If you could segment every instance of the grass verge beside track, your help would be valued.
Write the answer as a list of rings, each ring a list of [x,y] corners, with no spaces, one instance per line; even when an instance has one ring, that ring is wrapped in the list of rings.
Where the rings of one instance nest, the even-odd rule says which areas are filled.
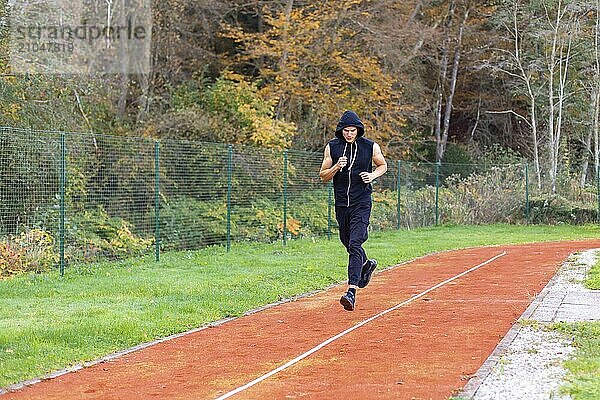
[[[576,350],[574,359],[565,362],[565,366],[569,372],[566,378],[568,384],[561,389],[564,394],[569,394],[573,400],[595,400],[600,399],[600,322],[589,322],[585,323],[566,323],[556,324],[553,328],[559,331],[573,336]],[[587,288],[600,290],[600,261],[589,272],[588,277],[584,283]]]
[[[62,278],[57,272],[21,275],[0,282],[0,388],[5,386],[80,362],[95,359],[112,352],[175,333],[188,330],[228,316],[238,316],[251,309],[285,298],[323,288],[346,278],[346,254],[341,244],[335,238],[330,241],[323,239],[289,241],[285,247],[280,243],[269,244],[245,243],[235,244],[229,254],[221,247],[212,247],[197,251],[164,253],[158,263],[150,257],[69,267]],[[600,229],[596,226],[521,226],[493,225],[489,226],[447,226],[406,231],[379,232],[372,234],[365,247],[369,255],[377,258],[382,267],[395,264],[436,251],[484,245],[592,238],[599,237]]]

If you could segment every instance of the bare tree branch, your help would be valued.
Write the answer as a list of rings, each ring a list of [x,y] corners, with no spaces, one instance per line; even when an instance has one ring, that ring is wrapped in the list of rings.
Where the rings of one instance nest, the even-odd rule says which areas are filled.
[[[532,126],[528,119],[520,114],[511,109],[512,110],[496,111],[486,111],[486,114],[512,114],[527,123],[528,126],[532,127]]]

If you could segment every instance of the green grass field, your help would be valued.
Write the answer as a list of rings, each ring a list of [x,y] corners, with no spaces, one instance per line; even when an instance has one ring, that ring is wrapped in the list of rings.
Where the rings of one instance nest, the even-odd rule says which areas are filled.
[[[345,281],[347,254],[337,239],[323,239],[290,241],[285,248],[281,243],[267,244],[235,244],[229,254],[220,246],[197,251],[165,253],[158,263],[151,257],[68,267],[63,278],[56,272],[22,275],[0,281],[0,387],[38,376],[83,361],[95,359],[117,350],[200,326],[225,317],[241,315],[246,311],[281,299],[323,288],[333,283]],[[373,233],[365,246],[369,254],[377,258],[381,266],[388,266],[436,251],[484,245],[600,237],[600,228],[596,226],[520,226],[494,225],[444,227]]]
[[[596,290],[600,289],[600,263],[599,263],[589,270],[588,276],[584,284],[587,288]]]
[[[573,400],[595,400],[600,399],[600,322],[590,322],[588,323],[555,324],[554,328],[571,336],[574,338],[574,344],[577,349],[575,354],[575,358],[566,362],[565,365],[568,371],[567,380],[568,384],[563,388],[563,392],[570,395]],[[590,271],[588,277],[585,282],[585,286],[591,289],[600,289],[600,261]]]

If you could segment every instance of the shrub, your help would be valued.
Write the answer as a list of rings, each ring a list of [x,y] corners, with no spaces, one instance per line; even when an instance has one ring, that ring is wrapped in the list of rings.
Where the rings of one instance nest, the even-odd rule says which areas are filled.
[[[534,223],[555,224],[560,223],[579,224],[592,223],[597,220],[597,209],[584,205],[573,202],[559,195],[545,195],[530,199],[530,222]]]
[[[276,101],[264,97],[255,83],[247,82],[240,75],[226,73],[211,84],[196,80],[179,86],[172,92],[172,109],[159,122],[157,128],[161,136],[179,137],[183,135],[187,139],[198,139],[239,144],[246,143],[268,148],[284,149],[289,146],[297,128],[295,124],[276,118],[274,110]]]
[[[384,190],[380,192],[374,192],[372,196],[373,204],[371,215],[370,226],[372,230],[380,230],[397,229],[397,191]]]
[[[402,193],[401,200],[401,219],[404,219],[407,227],[411,228],[427,226],[432,226],[435,222],[435,188],[430,185],[412,192]]]
[[[66,243],[69,247],[69,257],[77,258],[92,259],[99,256],[113,259],[125,256],[139,255],[145,252],[151,245],[153,240],[139,237],[131,232],[131,223],[119,217],[110,217],[101,205],[97,209],[80,211],[69,218],[65,236]]]
[[[525,200],[524,180],[518,167],[510,166],[494,167],[479,173],[471,173],[467,176],[456,174],[448,176],[440,187],[438,194],[438,202],[439,222],[446,224],[482,224],[502,222],[513,223],[522,219],[524,215],[523,207]],[[415,190],[408,188],[403,188],[401,194],[401,216],[403,226],[412,227],[430,226],[435,223],[436,191],[434,186],[429,185]],[[374,194],[375,205],[387,209],[381,213],[381,224],[384,229],[393,228],[390,223],[396,223],[395,212],[397,192],[392,191],[387,194],[383,192]],[[378,204],[377,198],[382,199]]]
[[[295,193],[291,193],[288,199],[288,210],[287,212],[288,220],[287,224],[289,237],[295,238],[321,236],[327,234],[328,224],[328,194],[326,190],[303,190]],[[335,225],[335,216],[332,204],[332,225]]]
[[[448,178],[440,196],[440,206],[442,210],[443,221],[458,224],[484,224],[502,222],[514,223],[516,219],[521,219],[524,215],[522,208],[525,201],[524,195],[525,191],[524,180],[520,170],[511,165],[506,167],[493,167],[483,173],[473,174],[464,179],[454,176]]]
[[[271,242],[283,238],[283,211],[282,202],[263,197],[252,199],[251,203],[236,205],[232,208],[232,236],[237,240]]]
[[[226,73],[224,77],[219,78],[216,82],[208,87],[205,95],[204,102],[207,108],[211,111],[225,113],[228,121],[240,131],[244,132],[246,137],[252,144],[265,147],[282,149],[290,145],[296,130],[295,124],[275,118],[274,111],[276,101],[263,98],[256,84],[247,82],[240,76]]]
[[[225,199],[198,200],[188,197],[169,201],[161,210],[160,225],[162,242],[165,248],[191,249],[225,242],[227,238],[227,205]],[[283,239],[283,199],[272,199],[264,196],[254,197],[245,201],[241,199],[233,202],[231,212],[231,236],[233,240],[270,242]],[[312,237],[327,234],[327,194],[322,191],[307,191],[296,193],[291,193],[288,199],[287,222],[287,230],[288,238]]]
[[[9,236],[0,242],[0,277],[6,277],[15,274],[26,272],[42,272],[49,269],[58,262],[59,256],[55,250],[55,242],[53,237],[46,231],[39,229],[29,229],[17,236]]]
[[[171,200],[162,206],[160,212],[160,228],[161,242],[166,249],[192,249],[225,242],[227,229],[226,224],[226,204],[224,200],[198,200],[186,197]]]

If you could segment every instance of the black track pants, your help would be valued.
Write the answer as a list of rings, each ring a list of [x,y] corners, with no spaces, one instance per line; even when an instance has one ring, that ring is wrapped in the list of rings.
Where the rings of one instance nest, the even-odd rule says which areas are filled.
[[[362,246],[368,237],[367,228],[368,228],[372,204],[368,202],[347,207],[335,206],[336,217],[339,227],[339,236],[349,255],[348,270],[348,281],[349,285],[358,285],[360,278],[362,266],[367,260],[367,256]]]

